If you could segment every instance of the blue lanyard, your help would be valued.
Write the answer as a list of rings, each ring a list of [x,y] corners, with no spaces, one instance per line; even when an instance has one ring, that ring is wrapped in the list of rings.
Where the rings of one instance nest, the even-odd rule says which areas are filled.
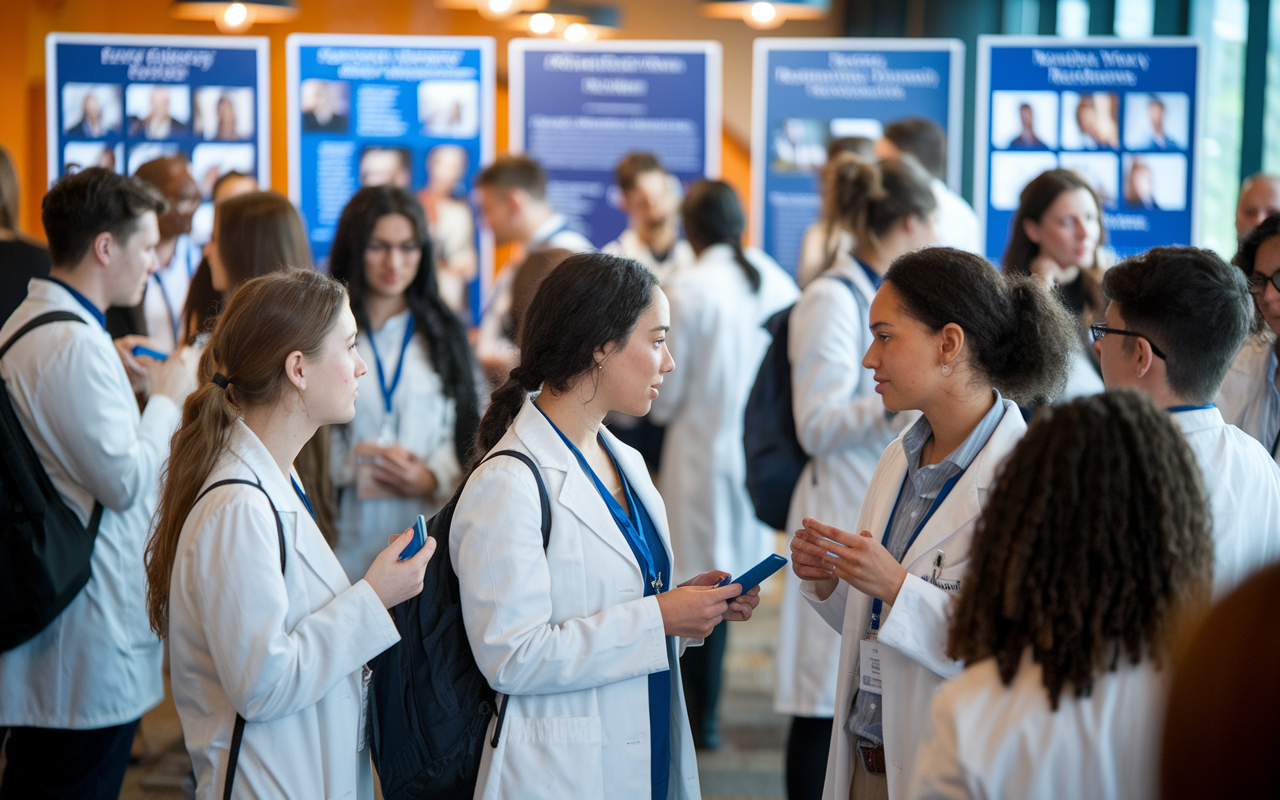
[[[105,312],[99,309],[83,294],[68,284],[57,278],[49,277],[48,280],[60,286],[69,292],[75,300],[97,320],[101,326],[105,329],[106,325],[106,317]]]
[[[963,475],[964,469],[945,482],[934,499],[930,507],[918,525],[910,538],[904,551],[904,557],[918,537],[927,523]],[[909,478],[904,476],[903,482],[888,521],[882,540],[882,546],[887,546],[899,506]],[[883,601],[877,597],[873,602],[870,628],[873,632],[879,630]]]
[[[389,384],[386,379],[382,360],[378,351],[374,334],[370,330],[368,338],[374,357],[379,385],[383,400],[385,411],[388,415],[392,413],[392,398],[401,378],[407,348],[415,331],[415,318],[410,310],[406,323],[406,327],[401,349],[395,372]]]
[[[290,481],[295,492],[314,521],[316,518],[313,508],[307,496],[294,477],[290,474]]]
[[[625,475],[602,437],[598,438],[614,465],[620,478],[628,505],[635,517],[635,521],[631,518],[603,484],[580,451],[535,403],[534,404],[573,453],[584,472],[591,478],[599,494],[605,502],[618,526],[642,561],[647,581],[658,591],[662,591],[662,575],[657,570],[655,560],[644,535],[639,526],[641,513]]]
[[[1183,405],[1166,408],[1169,413],[1177,413],[1200,410],[1205,410],[1214,408],[1216,404],[1210,403],[1211,404],[1199,405]]]
[[[169,317],[174,336],[175,350],[179,345],[180,327],[181,323],[180,316],[175,310],[161,279],[160,271],[152,274]],[[187,276],[189,282],[194,273],[190,250],[190,243],[188,239],[185,255]],[[178,259],[178,251],[176,247],[172,259]],[[175,267],[171,260],[170,270]]]
[[[864,262],[851,254],[851,256],[854,260],[862,269],[866,275],[874,289],[878,290],[883,282],[883,276],[881,275]]]

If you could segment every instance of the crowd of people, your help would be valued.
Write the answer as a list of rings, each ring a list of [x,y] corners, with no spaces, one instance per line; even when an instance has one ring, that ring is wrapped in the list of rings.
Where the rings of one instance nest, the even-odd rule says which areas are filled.
[[[924,120],[902,120],[877,139],[834,140],[821,175],[823,213],[805,235],[796,279],[744,239],[746,215],[732,186],[710,179],[683,185],[651,153],[629,153],[615,170],[627,230],[598,251],[549,200],[545,172],[528,156],[502,155],[478,173],[474,200],[486,225],[510,254],[474,327],[459,303],[459,277],[474,269],[442,200],[389,183],[359,188],[342,211],[323,273],[313,263],[304,223],[288,199],[235,172],[218,178],[211,241],[199,248],[190,235],[200,190],[181,156],[156,159],[129,178],[95,166],[58,180],[42,200],[47,249],[17,233],[17,179],[0,149],[0,374],[12,414],[60,499],[94,538],[88,580],[38,631],[0,652],[0,798],[116,798],[142,715],[163,700],[167,670],[200,798],[373,797],[369,664],[408,635],[387,612],[421,593],[430,560],[448,558],[474,663],[503,702],[475,776],[476,798],[700,798],[697,751],[719,747],[720,688],[730,623],[751,619],[760,588],[726,583],[774,552],[776,538],[748,494],[744,414],[771,341],[767,322],[783,318],[794,435],[807,460],[789,497],[775,709],[789,719],[785,779],[790,800],[1261,796],[1276,732],[1268,616],[1280,587],[1280,179],[1255,175],[1240,190],[1235,259],[1189,246],[1157,247],[1114,263],[1097,194],[1077,173],[1050,169],[1025,186],[999,266],[980,256],[974,212],[945,186],[945,136]],[[430,539],[410,557],[414,517],[451,513],[447,542]]]

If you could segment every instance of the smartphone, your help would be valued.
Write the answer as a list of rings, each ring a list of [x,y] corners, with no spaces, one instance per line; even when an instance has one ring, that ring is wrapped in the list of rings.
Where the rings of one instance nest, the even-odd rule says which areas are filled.
[[[725,578],[717,587],[722,587],[734,583],[741,585],[744,593],[757,586],[788,563],[787,559],[776,554],[769,556],[743,574],[736,578]]]
[[[414,536],[412,540],[400,554],[397,561],[403,561],[412,558],[425,544],[427,538],[426,521],[423,515],[418,515],[413,527]]]
[[[147,356],[159,361],[164,361],[168,355],[146,347],[141,345],[137,345],[132,348],[131,353],[134,357],[143,356]]]

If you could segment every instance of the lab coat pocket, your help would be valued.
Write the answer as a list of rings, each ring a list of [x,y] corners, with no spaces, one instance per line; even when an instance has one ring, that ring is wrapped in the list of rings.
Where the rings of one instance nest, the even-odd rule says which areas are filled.
[[[508,719],[510,727],[502,786],[514,797],[544,796],[533,787],[544,787],[549,791],[545,796],[584,798],[604,797],[602,757],[602,727],[600,717],[537,717]]]

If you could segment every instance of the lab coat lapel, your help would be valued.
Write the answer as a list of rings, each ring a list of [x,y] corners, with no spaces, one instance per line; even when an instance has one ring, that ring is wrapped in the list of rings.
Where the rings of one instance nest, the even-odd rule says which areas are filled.
[[[634,554],[600,494],[560,436],[529,398],[514,422],[516,434],[525,445],[536,462],[544,468],[560,470],[565,473],[565,478],[556,499],[558,503],[569,509],[587,528],[602,539],[640,573]]]
[[[670,540],[670,534],[665,505],[651,478],[646,464],[636,451],[621,442],[606,427],[604,436],[617,459],[636,498],[646,509],[664,545],[669,564],[674,558]]]

